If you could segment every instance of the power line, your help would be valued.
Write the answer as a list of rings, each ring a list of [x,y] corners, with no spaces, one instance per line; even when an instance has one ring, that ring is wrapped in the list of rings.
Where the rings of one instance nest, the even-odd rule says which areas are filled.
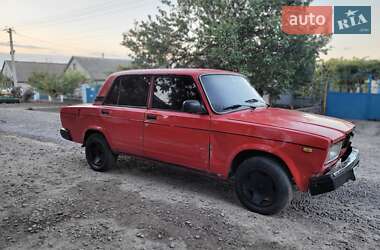
[[[38,41],[45,44],[50,44],[54,46],[47,48],[48,49],[54,50],[61,51],[60,53],[62,53],[62,48],[70,48],[74,50],[84,51],[86,53],[84,54],[98,55],[102,52],[106,52],[106,54],[120,54],[120,52],[112,51],[108,51],[103,49],[103,48],[98,51],[97,51],[86,49],[83,48],[70,45],[64,44],[59,43],[38,38],[30,36],[26,34],[20,34],[20,32],[15,33],[15,34],[26,38],[32,41]],[[128,51],[124,52],[127,53],[127,52]],[[60,46],[58,47],[55,46]],[[79,53],[82,54],[84,53]]]
[[[113,23],[111,26],[107,25],[108,26],[103,26],[103,29],[91,30],[87,30],[80,32],[80,34],[72,36],[67,37],[63,37],[63,40],[73,40],[77,39],[90,37],[92,36],[97,37],[103,35],[102,31],[106,31],[115,26]],[[133,5],[129,6],[128,11],[134,10],[138,8],[144,7],[141,3],[138,5]],[[51,41],[42,40],[38,38],[32,38],[31,36],[27,35],[24,34],[25,37],[28,37],[35,40],[39,40],[41,42],[47,43],[51,43]],[[106,15],[110,14],[110,11],[115,12],[112,8],[112,10],[108,10],[107,12],[100,13],[98,14]],[[126,12],[124,13],[118,13],[117,15],[124,14],[128,13]],[[71,46],[71,48],[78,49],[80,48]],[[23,33],[18,32],[22,37]],[[120,8],[119,7],[116,11],[119,12]],[[121,39],[122,33],[121,31],[120,35],[120,39]],[[117,44],[120,44],[120,41],[117,41]],[[68,47],[66,43],[65,45],[63,46]],[[54,44],[59,44],[55,42],[54,42]],[[62,44],[59,45],[62,46]]]
[[[90,30],[80,31],[80,34],[76,35],[73,35],[66,37],[61,38],[64,40],[73,40],[82,38],[83,39],[90,37],[96,37],[101,36],[106,33],[102,33],[102,31],[106,31],[113,27],[115,27],[115,24],[103,26],[103,29]],[[138,8],[144,7],[140,1],[139,5],[133,5],[129,6],[128,11],[134,10]],[[110,14],[110,11],[101,13],[103,16],[106,15]],[[127,11],[124,13],[119,13],[115,15],[125,14],[128,12]],[[115,44],[120,44],[120,41],[116,41]],[[121,31],[120,35],[120,39],[121,39],[122,33],[124,31]],[[119,7],[116,11],[117,12],[121,11]],[[116,12],[113,9],[112,12]],[[82,25],[81,27],[87,27]],[[46,42],[48,41],[44,41],[42,42]],[[72,33],[77,33],[75,32],[74,32]],[[37,39],[35,38],[34,38],[32,39]],[[85,20],[86,21],[89,19]]]
[[[28,35],[23,33],[17,32],[16,35],[26,38],[33,41],[37,41],[44,44],[49,44],[54,46],[47,49],[63,50],[61,49],[64,48],[70,48],[74,50],[77,50],[86,51],[90,53],[95,53],[95,51],[90,50],[83,48],[78,47],[66,44],[63,44],[55,42],[42,39],[34,37]],[[58,47],[53,47],[55,46],[60,46]]]
[[[120,32],[119,35],[121,38],[123,32],[128,30],[129,28],[130,27],[122,28],[124,29],[119,31],[113,30],[111,29],[116,27],[114,26],[105,26],[100,29],[83,31],[76,33],[77,35],[73,34],[75,33],[69,34],[68,35],[70,36],[67,36],[63,35],[61,39],[62,41],[66,41],[76,39],[95,38],[100,38],[107,39],[110,37],[106,37],[104,36],[109,36],[110,32]]]
[[[61,15],[49,16],[43,19],[41,19],[38,21],[34,21],[21,24],[18,26],[32,26],[45,23],[48,22],[55,21],[58,19],[63,19],[71,15],[80,15],[88,13],[90,13],[95,10],[99,8],[105,7],[109,6],[112,1],[111,1],[107,3],[97,4],[93,5],[86,8],[77,8],[71,9],[65,12],[61,12]]]
[[[123,1],[111,7],[103,9],[97,8],[96,9],[92,11],[88,11],[78,15],[72,16],[73,15],[66,16],[60,19],[59,17],[54,17],[54,20],[42,22],[35,22],[29,23],[25,25],[20,25],[20,27],[25,27],[34,26],[38,25],[40,28],[43,27],[60,24],[64,24],[81,21],[94,21],[88,18],[94,17],[98,17],[103,16],[124,10],[120,7],[124,5],[129,2],[127,2]],[[128,6],[128,10],[133,10],[137,8],[143,7],[146,0],[140,0],[137,4],[131,5]]]
[[[140,2],[133,2],[136,4],[131,4],[127,1],[110,1],[105,3],[92,5],[86,8],[78,8],[71,11],[70,15],[61,15],[62,19],[52,16],[44,20],[36,22],[31,22],[20,27],[25,27],[33,25],[40,24],[46,27],[51,25],[55,25],[60,23],[65,24],[72,22],[90,21],[90,17],[99,17],[116,13],[116,15],[126,14],[139,8],[145,7],[144,2],[149,0],[140,0]],[[37,41],[44,44],[48,44],[53,45],[49,49],[54,49],[60,51],[64,50],[66,48],[70,48],[76,50],[86,51],[90,53],[98,54],[99,53],[88,49],[66,44],[67,43],[58,43],[54,41],[34,37],[24,33],[22,28],[20,33],[18,28],[18,32],[15,34],[28,39],[32,41]],[[85,30],[76,35],[69,37],[63,38],[69,40],[73,40],[82,38],[86,38],[90,36],[100,36],[103,34],[102,31],[106,31],[115,26],[115,25],[110,26],[106,25],[103,29],[89,30]],[[125,3],[129,4],[127,8],[121,8]],[[87,27],[85,24],[80,27]],[[73,17],[72,13],[77,14]],[[116,44],[120,44],[119,40]],[[120,40],[121,38],[122,32],[120,35]]]

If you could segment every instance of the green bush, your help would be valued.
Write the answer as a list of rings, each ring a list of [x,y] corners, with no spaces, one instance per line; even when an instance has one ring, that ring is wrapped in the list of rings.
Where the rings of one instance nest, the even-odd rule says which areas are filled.
[[[41,91],[53,97],[58,97],[59,95],[63,95],[72,94],[76,88],[86,81],[86,78],[80,72],[74,71],[68,71],[62,75],[54,75],[46,73],[33,73],[31,77],[28,79],[28,83],[33,87],[40,91]]]

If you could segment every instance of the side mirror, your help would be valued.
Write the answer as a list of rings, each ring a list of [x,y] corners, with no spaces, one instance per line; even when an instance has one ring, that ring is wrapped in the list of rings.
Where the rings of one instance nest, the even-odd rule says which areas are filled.
[[[185,102],[184,100],[182,107],[183,107],[183,111],[187,113],[200,114],[205,114],[206,112],[205,108],[201,104],[198,100],[186,100]]]

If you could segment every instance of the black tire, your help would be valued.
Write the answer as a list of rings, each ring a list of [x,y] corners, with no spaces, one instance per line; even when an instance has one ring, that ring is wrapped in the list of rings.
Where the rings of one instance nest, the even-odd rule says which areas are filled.
[[[115,162],[118,160],[119,156],[119,154],[114,153]]]
[[[106,171],[110,168],[115,165],[116,158],[103,135],[97,133],[89,136],[85,143],[86,160],[91,168],[96,171],[102,172]]]
[[[250,211],[265,215],[272,215],[277,213],[286,208],[291,202],[293,195],[293,191],[291,182],[281,163],[274,159],[267,157],[252,157],[241,163],[237,170],[235,178],[235,187],[237,195],[241,203]]]

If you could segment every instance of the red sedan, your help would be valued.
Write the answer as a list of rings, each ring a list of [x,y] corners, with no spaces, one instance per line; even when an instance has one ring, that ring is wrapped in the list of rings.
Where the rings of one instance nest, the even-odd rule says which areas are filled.
[[[274,214],[285,208],[291,201],[294,186],[300,191],[316,195],[334,190],[349,180],[355,180],[354,170],[359,164],[359,151],[351,146],[354,127],[352,123],[332,118],[300,112],[269,107],[254,88],[255,82],[251,83],[242,75],[233,72],[205,69],[150,69],[119,72],[109,76],[99,93],[94,104],[65,107],[61,109],[61,137],[85,145],[87,161],[91,168],[97,171],[105,171],[114,165],[119,154],[135,155],[197,170],[218,176],[223,179],[233,178],[238,197],[243,205],[250,210],[262,214]]]

